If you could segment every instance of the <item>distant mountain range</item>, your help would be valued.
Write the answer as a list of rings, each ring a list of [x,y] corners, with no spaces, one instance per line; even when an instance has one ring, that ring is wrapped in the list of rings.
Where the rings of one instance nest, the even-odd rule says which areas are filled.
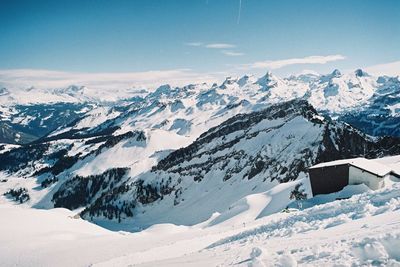
[[[110,91],[90,89],[83,86],[70,86],[66,88],[48,89],[39,89],[32,87],[25,89],[0,88],[0,130],[5,133],[0,137],[2,143],[28,143],[72,122],[80,117],[90,115],[90,111],[100,109],[94,113],[103,112],[107,109],[123,110],[139,103],[167,103],[175,101],[176,108],[189,108],[193,104],[193,112],[199,116],[212,110],[217,111],[237,105],[250,105],[246,109],[239,112],[259,109],[266,105],[299,98],[305,99],[323,114],[348,123],[369,134],[379,136],[383,135],[400,136],[399,124],[400,104],[400,84],[399,77],[373,77],[359,69],[351,73],[342,74],[338,69],[327,75],[303,74],[286,78],[280,78],[269,72],[259,78],[246,75],[240,78],[229,77],[220,85],[197,84],[174,88],[168,85],[164,85],[151,92],[145,89],[131,89]],[[176,122],[189,127],[186,122],[190,122],[190,117]],[[168,123],[175,122],[169,118]],[[174,124],[173,128],[181,125]]]
[[[306,168],[318,162],[357,156],[373,157],[400,154],[400,77],[373,77],[361,70],[346,74],[335,70],[327,75],[305,74],[281,78],[269,72],[262,77],[244,76],[240,78],[229,77],[221,84],[193,84],[181,87],[161,86],[155,90],[122,90],[115,92],[97,92],[84,87],[72,86],[65,89],[44,90],[34,89],[13,91],[6,88],[0,89],[0,170],[12,176],[6,183],[16,189],[24,187],[30,196],[26,205],[44,208],[63,207],[71,209],[82,208],[82,217],[101,223],[105,221],[124,222],[140,227],[145,227],[155,223],[170,222],[178,224],[193,224],[207,220],[217,211],[222,212],[247,195],[267,191],[280,184],[306,177]]]

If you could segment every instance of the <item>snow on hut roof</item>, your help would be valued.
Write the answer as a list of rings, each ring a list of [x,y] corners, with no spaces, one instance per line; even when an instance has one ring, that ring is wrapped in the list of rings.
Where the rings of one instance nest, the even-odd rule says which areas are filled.
[[[374,160],[370,160],[363,158],[354,158],[350,159],[345,159],[327,162],[321,163],[313,166],[308,169],[313,169],[327,167],[332,166],[343,165],[348,164],[358,168],[380,176],[384,176],[389,173],[392,172],[392,168],[379,162]]]
[[[383,164],[387,166],[393,170],[391,171],[399,175],[400,175],[400,155],[396,155],[398,156],[391,156],[375,159],[371,160],[382,164]]]

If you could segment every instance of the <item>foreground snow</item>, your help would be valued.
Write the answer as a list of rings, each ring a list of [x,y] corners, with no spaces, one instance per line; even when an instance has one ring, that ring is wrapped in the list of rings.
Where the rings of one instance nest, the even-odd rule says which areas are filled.
[[[374,192],[370,191],[345,199],[312,206],[312,201],[308,201],[307,209],[283,213],[278,213],[242,224],[225,223],[212,226],[211,220],[193,227],[177,226],[168,224],[156,225],[139,233],[114,232],[106,230],[76,217],[75,213],[64,209],[40,210],[5,204],[0,204],[0,266],[126,266],[130,265],[157,266],[215,266],[219,265],[258,266],[350,266],[371,265],[400,266],[400,188],[400,184],[395,181],[388,181],[389,188]],[[360,188],[347,188],[346,192],[358,192]],[[244,223],[249,216],[249,211],[242,213]],[[239,214],[235,221],[241,219]],[[319,204],[322,199],[316,199]]]

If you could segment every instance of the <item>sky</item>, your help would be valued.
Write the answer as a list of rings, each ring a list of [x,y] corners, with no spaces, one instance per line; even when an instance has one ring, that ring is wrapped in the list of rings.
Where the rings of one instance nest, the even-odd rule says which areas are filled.
[[[57,75],[90,75],[94,77],[111,75],[114,80],[123,75],[129,79],[155,79],[158,83],[162,80],[187,79],[201,80],[230,75],[253,74],[259,75],[269,70],[281,76],[309,70],[326,73],[336,68],[343,70],[362,68],[376,72],[386,72],[391,75],[400,74],[400,0],[338,0],[334,1],[300,0],[133,0],[128,1],[84,0],[59,0],[55,1],[37,0],[0,0],[0,79],[17,79]]]

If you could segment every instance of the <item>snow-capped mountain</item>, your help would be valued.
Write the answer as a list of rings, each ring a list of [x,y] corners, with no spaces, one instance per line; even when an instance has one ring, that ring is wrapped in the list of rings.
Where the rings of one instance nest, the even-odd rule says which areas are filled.
[[[2,87],[0,89],[0,106],[21,105],[37,104],[58,103],[62,102],[65,103],[80,103],[84,102],[99,103],[103,103],[114,102],[122,99],[126,99],[134,96],[146,94],[148,92],[143,89],[132,88],[120,89],[114,89],[111,93],[104,90],[99,90],[95,88],[90,88],[80,85],[71,85],[64,88],[55,88],[51,89],[45,88],[37,88],[33,86],[26,88],[22,88],[19,86],[13,86],[12,88]]]
[[[374,94],[374,90],[377,86],[375,79],[370,77],[370,76],[361,70],[357,70],[353,73],[342,75],[339,70],[334,70],[331,74],[322,76],[317,83],[313,83],[311,86],[311,90],[310,103],[311,103],[320,109],[325,109],[331,112],[340,112],[347,109],[361,106],[367,102]]]
[[[385,77],[380,77],[377,81],[378,88],[375,91],[373,96],[369,99],[369,103],[364,107],[359,109],[347,112],[343,112],[339,117],[339,119],[347,122],[371,135],[383,135],[400,136],[400,100],[400,90],[399,92],[400,82],[399,78]]]
[[[306,178],[306,168],[317,162],[357,156],[378,157],[400,153],[398,134],[400,81],[398,77],[373,77],[361,70],[346,74],[336,70],[327,75],[303,74],[282,79],[270,73],[258,78],[246,75],[240,78],[230,77],[220,84],[192,84],[182,87],[161,86],[154,90],[127,95],[115,95],[118,101],[105,101],[86,97],[87,88],[75,87],[45,92],[59,96],[72,97],[76,100],[46,104],[33,104],[17,105],[12,102],[2,106],[1,115],[5,129],[3,143],[21,144],[0,146],[0,170],[11,178],[4,183],[15,190],[12,194],[27,205],[43,208],[61,207],[83,209],[82,217],[101,223],[122,221],[132,227],[146,227],[152,224],[170,222],[189,225],[213,218],[215,223],[225,220],[214,216],[215,211],[226,215],[231,206],[252,194],[259,194],[280,188],[281,184]],[[262,213],[269,214],[285,207],[286,201]],[[24,97],[35,94],[33,89],[24,93]],[[371,137],[365,133],[378,136],[386,134],[394,137]],[[289,195],[293,189],[293,185],[285,189]],[[193,209],[198,209],[196,216],[190,215]],[[170,211],[167,216],[162,213],[165,209]]]
[[[259,78],[248,75],[239,78],[229,77],[219,85],[195,84],[173,88],[168,85],[163,85],[154,90],[124,89],[107,92],[81,86],[70,86],[66,88],[46,89],[39,89],[32,87],[26,89],[16,88],[10,89],[2,88],[0,96],[0,111],[1,121],[18,122],[18,118],[23,121],[20,125],[25,125],[28,120],[38,121],[40,125],[53,124],[53,126],[36,133],[19,128],[14,124],[8,125],[21,135],[28,134],[36,138],[41,137],[62,126],[59,122],[65,121],[64,126],[70,122],[71,114],[84,105],[87,109],[80,109],[80,116],[87,118],[74,128],[81,126],[91,120],[99,124],[100,117],[106,120],[111,120],[118,112],[123,113],[127,110],[148,106],[147,112],[150,112],[151,105],[173,105],[172,109],[174,120],[166,117],[154,123],[161,129],[171,128],[190,135],[189,130],[197,125],[191,118],[200,117],[210,118],[214,114],[239,105],[243,107],[239,112],[253,111],[264,107],[268,104],[281,102],[299,98],[308,100],[317,110],[336,119],[347,122],[372,135],[387,135],[398,136],[399,108],[400,81],[398,77],[374,77],[359,69],[353,72],[342,74],[338,69],[327,75],[307,74],[293,75],[286,78],[280,78],[270,72]],[[51,110],[56,106],[56,111],[61,105],[65,102],[65,115],[60,113],[56,116],[47,117],[40,113],[38,109]],[[208,125],[195,131],[197,136],[213,125]],[[22,143],[9,138],[3,139],[11,143]],[[96,106],[100,109],[92,111]],[[142,128],[149,128],[149,124]],[[108,110],[113,110],[107,115]],[[185,110],[184,115],[180,111]],[[229,117],[224,115],[225,119]]]

